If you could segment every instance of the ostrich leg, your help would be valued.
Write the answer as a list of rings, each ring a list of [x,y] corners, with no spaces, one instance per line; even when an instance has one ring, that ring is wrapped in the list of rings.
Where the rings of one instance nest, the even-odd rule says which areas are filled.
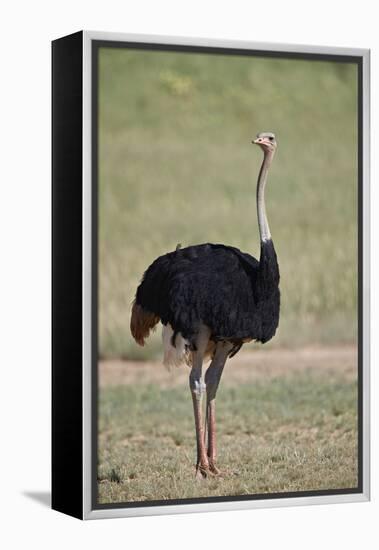
[[[206,420],[208,432],[208,450],[207,452],[210,471],[217,476],[220,472],[216,466],[216,433],[215,410],[215,404],[216,394],[227,357],[233,347],[233,344],[226,342],[219,342],[216,347],[215,355],[205,375],[206,391],[207,395],[206,414]]]
[[[205,434],[204,425],[202,419],[202,402],[205,391],[205,385],[202,379],[202,366],[204,354],[206,349],[209,337],[209,331],[205,328],[199,335],[197,346],[197,350],[192,352],[192,367],[189,379],[189,383],[192,396],[195,422],[197,449],[196,477],[201,478],[206,476],[209,469],[209,463],[206,450],[205,441]]]

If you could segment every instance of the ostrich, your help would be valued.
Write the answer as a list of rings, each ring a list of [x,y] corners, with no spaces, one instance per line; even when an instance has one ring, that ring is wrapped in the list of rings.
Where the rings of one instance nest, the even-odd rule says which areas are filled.
[[[257,212],[260,237],[260,261],[234,247],[221,244],[203,244],[181,248],[158,257],[147,269],[137,290],[132,309],[130,329],[135,341],[142,346],[152,330],[160,320],[163,325],[164,362],[167,366],[187,363],[190,367],[189,384],[192,397],[195,422],[197,451],[196,476],[200,478],[220,474],[216,461],[215,398],[226,360],[236,354],[245,343],[252,341],[267,342],[274,336],[279,322],[280,299],[278,263],[266,215],[264,195],[268,171],[277,147],[275,136],[272,132],[262,132],[251,142],[259,145],[263,151],[263,159],[258,178],[256,193]],[[202,418],[202,400],[206,392],[206,413],[204,426]],[[212,359],[203,379],[202,370],[204,359]]]

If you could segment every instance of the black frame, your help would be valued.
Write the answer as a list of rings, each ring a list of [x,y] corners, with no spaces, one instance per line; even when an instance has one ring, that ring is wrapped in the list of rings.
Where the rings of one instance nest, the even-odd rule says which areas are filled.
[[[82,32],[54,41],[52,47],[52,507],[81,519],[83,506],[82,488],[83,484],[82,459],[83,455],[82,406],[82,211],[82,136],[83,96],[82,73],[83,67]],[[67,474],[72,481],[69,487],[66,478]]]
[[[246,49],[107,40],[92,40],[92,88],[91,92],[92,118],[91,157],[92,177],[92,321],[91,332],[92,364],[91,368],[92,430],[92,510],[150,507],[217,502],[230,502],[363,493],[363,216],[363,56]],[[308,491],[237,496],[101,504],[97,503],[98,368],[98,206],[97,201],[98,179],[98,129],[97,122],[98,92],[98,52],[103,47],[215,54],[224,55],[318,60],[357,64],[358,73],[358,321],[358,486],[349,489]],[[83,252],[82,248],[83,134],[83,31],[53,42],[53,85],[52,89],[53,141],[52,195],[53,225],[52,349],[53,376],[52,395],[52,508],[83,519],[83,403],[82,284]],[[66,482],[67,477],[71,482],[69,486]]]

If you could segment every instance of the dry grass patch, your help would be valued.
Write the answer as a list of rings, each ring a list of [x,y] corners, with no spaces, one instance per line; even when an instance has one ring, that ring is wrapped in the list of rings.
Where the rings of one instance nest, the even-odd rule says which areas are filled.
[[[199,484],[194,478],[195,444],[191,401],[187,385],[187,371],[179,375],[185,377],[168,385],[164,368],[153,364],[141,365],[143,376],[138,379],[136,366],[132,366],[128,377],[121,378],[126,383],[117,385],[102,373],[100,395],[99,467],[98,472],[100,502],[138,501],[312,490],[349,488],[357,486],[357,398],[355,349],[340,351],[338,362],[336,351],[326,354],[324,349],[315,360],[309,350],[295,352],[296,361],[291,361],[289,354],[281,369],[264,370],[264,363],[249,376],[245,371],[249,366],[250,356],[242,356],[225,374],[218,395],[219,464],[224,474],[219,478],[210,478]],[[164,373],[152,383],[147,376],[153,373]],[[266,359],[276,359],[270,351]],[[283,351],[282,359],[290,353]],[[115,379],[120,382],[119,371]]]

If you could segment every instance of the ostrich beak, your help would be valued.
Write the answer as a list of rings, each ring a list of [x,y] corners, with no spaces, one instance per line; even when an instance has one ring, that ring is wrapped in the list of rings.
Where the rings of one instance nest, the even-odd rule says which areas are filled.
[[[252,139],[252,144],[259,144],[263,141],[262,138],[257,138],[253,140]]]

